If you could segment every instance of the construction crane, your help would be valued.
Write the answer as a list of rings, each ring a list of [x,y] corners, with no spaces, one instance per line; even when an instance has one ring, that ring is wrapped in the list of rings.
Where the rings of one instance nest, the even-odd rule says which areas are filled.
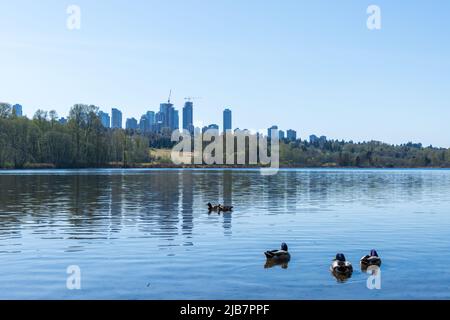
[[[170,105],[171,101],[172,89],[170,89],[170,91],[168,99],[168,102]]]

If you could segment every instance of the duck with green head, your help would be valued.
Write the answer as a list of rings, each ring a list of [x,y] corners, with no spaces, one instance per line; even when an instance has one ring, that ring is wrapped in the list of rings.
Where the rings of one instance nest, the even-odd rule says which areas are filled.
[[[360,263],[361,269],[363,272],[367,271],[368,268],[372,266],[375,266],[380,267],[381,265],[381,259],[375,249],[372,249],[369,254],[361,258]]]
[[[289,262],[291,257],[290,253],[288,251],[288,247],[286,243],[282,243],[281,248],[282,249],[266,251],[265,253],[264,253],[268,261],[269,260],[270,260],[278,262]]]
[[[330,266],[330,270],[334,276],[337,280],[343,282],[350,278],[351,277],[353,272],[353,268],[352,264],[348,261],[346,259],[344,254],[342,253],[338,253],[335,258],[332,262],[332,265]]]

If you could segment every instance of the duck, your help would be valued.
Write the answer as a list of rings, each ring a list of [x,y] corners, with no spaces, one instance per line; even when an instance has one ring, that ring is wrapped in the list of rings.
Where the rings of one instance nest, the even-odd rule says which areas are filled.
[[[213,206],[211,203],[208,203],[207,206],[208,206],[208,210],[211,212],[212,211],[217,211],[219,210],[221,206],[220,204],[216,205]]]
[[[270,262],[277,262],[282,263],[289,262],[291,257],[290,253],[288,251],[288,247],[286,243],[282,243],[281,245],[281,249],[277,250],[273,250],[267,251],[264,253],[269,263]]]
[[[233,206],[228,206],[220,205],[219,203],[219,212],[232,212],[233,210]]]
[[[368,266],[380,266],[381,264],[381,259],[375,249],[372,249],[369,254],[361,258],[360,263],[363,268],[364,266],[366,270]]]
[[[353,272],[353,268],[352,264],[348,261],[346,259],[344,254],[342,253],[338,253],[333,261],[331,266],[330,269],[333,274],[338,280],[343,281],[344,281],[351,277],[351,276]]]

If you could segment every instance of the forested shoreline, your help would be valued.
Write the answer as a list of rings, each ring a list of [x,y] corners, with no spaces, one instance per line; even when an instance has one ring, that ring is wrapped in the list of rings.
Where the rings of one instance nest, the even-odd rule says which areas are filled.
[[[292,167],[344,167],[367,168],[450,168],[450,149],[430,147],[424,147],[419,143],[409,143],[401,145],[392,145],[376,141],[364,142],[359,143],[332,140],[324,143],[316,143],[312,144],[304,141],[298,141],[287,143],[283,143],[280,147],[280,160],[283,166]]]
[[[150,148],[169,149],[174,144],[169,137],[158,134],[143,134],[138,131],[118,129],[108,129],[103,127],[98,115],[99,108],[93,105],[77,104],[72,107],[65,125],[59,122],[56,112],[38,110],[32,118],[17,117],[13,112],[10,104],[1,103],[0,108],[0,169],[49,168],[155,167],[179,167],[172,164],[169,156],[154,156]],[[424,147],[419,143],[409,143],[402,145],[392,145],[375,141],[358,143],[333,140],[312,143],[301,140],[292,141],[284,140],[280,142],[280,166],[285,167],[349,167],[372,168],[450,168],[450,149],[431,147]],[[204,167],[202,165],[188,167]]]
[[[98,116],[98,108],[91,105],[76,104],[72,107],[66,124],[60,124],[54,111],[47,112],[39,109],[31,120],[25,117],[16,117],[11,111],[11,107],[3,103],[0,109],[0,168],[21,168],[46,167],[50,165],[59,168],[75,168],[100,167],[112,163],[119,163],[125,167],[137,163],[149,161],[148,147],[149,143],[147,138],[133,133],[128,133],[124,130],[111,130],[103,127]]]

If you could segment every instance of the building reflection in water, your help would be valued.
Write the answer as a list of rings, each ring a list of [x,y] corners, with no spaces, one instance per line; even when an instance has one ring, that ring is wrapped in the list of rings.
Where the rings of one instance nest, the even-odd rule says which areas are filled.
[[[181,171],[177,174],[181,177],[179,183],[179,189],[181,189],[181,193],[182,197],[181,202],[182,229],[182,233],[186,238],[185,245],[189,246],[193,245],[192,239],[192,235],[194,224],[193,208],[194,202],[194,187],[195,189],[193,178],[194,180],[193,171]]]
[[[233,206],[233,172],[230,170],[225,170],[222,175],[223,177],[223,204],[226,205]],[[223,223],[224,233],[227,237],[232,235],[232,213],[224,213],[223,216]]]
[[[0,239],[8,239],[14,243],[25,237],[33,239],[64,239],[68,251],[80,250],[99,240],[146,238],[156,238],[161,249],[173,246],[194,245],[194,232],[196,224],[221,222],[225,236],[232,236],[233,215],[239,215],[239,208],[244,209],[250,205],[265,214],[294,213],[312,209],[325,210],[340,203],[359,203],[372,206],[381,206],[388,203],[415,201],[422,203],[433,196],[444,195],[449,183],[447,174],[443,173],[404,171],[393,172],[351,171],[282,171],[274,176],[262,176],[256,171],[226,170],[95,170],[91,171],[70,171],[24,174],[0,174]],[[206,202],[219,203],[236,206],[234,214],[221,214],[220,219],[207,219]],[[389,186],[391,192],[385,192]]]

